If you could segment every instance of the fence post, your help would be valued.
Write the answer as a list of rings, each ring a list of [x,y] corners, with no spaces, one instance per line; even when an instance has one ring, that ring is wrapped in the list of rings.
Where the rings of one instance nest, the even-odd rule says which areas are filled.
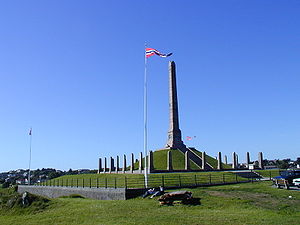
[[[115,176],[115,190],[117,187],[117,178]]]
[[[270,181],[272,178],[271,171],[269,171],[270,176],[269,179]]]
[[[162,174],[162,187],[166,186],[165,185],[164,182],[165,184],[164,180],[164,176]]]
[[[197,186],[197,175],[195,173],[194,178],[195,186]]]
[[[105,188],[107,188],[107,177],[105,177]]]
[[[211,184],[211,174],[209,174],[209,184]]]
[[[127,177],[125,175],[125,189],[127,189]]]
[[[235,174],[236,176],[236,183],[238,183],[238,179],[237,174]]]
[[[181,183],[181,176],[179,174],[179,186],[181,187],[182,186]]]
[[[83,177],[82,187],[84,188],[84,179]]]
[[[92,186],[92,179],[90,177],[89,181],[90,179],[90,189]]]
[[[225,174],[223,173],[222,175],[223,179],[223,183],[225,183]]]
[[[96,179],[96,187],[99,188],[98,176]]]

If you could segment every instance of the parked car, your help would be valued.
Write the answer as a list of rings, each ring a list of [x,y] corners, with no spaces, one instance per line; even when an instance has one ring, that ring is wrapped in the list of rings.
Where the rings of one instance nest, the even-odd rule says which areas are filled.
[[[295,178],[297,179],[293,179],[293,185],[294,185],[300,188],[300,178]]]
[[[282,171],[280,172],[280,176],[277,176],[272,179],[273,180],[273,184],[277,186],[279,189],[282,185],[283,186],[287,189],[291,186],[294,186],[293,179],[300,178],[300,170],[296,169],[298,170],[290,170]]]

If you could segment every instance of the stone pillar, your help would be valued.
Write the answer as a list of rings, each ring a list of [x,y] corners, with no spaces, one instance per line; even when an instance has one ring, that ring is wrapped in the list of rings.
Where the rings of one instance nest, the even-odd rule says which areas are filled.
[[[260,169],[264,169],[263,160],[263,153],[261,152],[259,152],[258,157],[258,164],[260,165],[258,165]]]
[[[190,164],[189,155],[189,151],[186,151],[185,154],[185,170],[190,170]]]
[[[104,161],[104,174],[106,172],[107,168],[107,158],[105,156]]]
[[[167,169],[168,171],[172,171],[173,170],[172,159],[172,152],[170,151],[168,151],[167,156]]]
[[[179,128],[178,104],[177,96],[176,75],[176,71],[175,62],[170,60],[169,65],[169,125],[168,138],[166,146],[166,148],[173,149],[186,149],[186,147],[183,143],[181,134],[181,130]]]
[[[234,151],[232,154],[232,169],[236,169],[236,154]]]
[[[139,159],[139,172],[142,173],[142,169],[144,169],[142,167],[142,163],[143,159],[142,152],[140,152]]]
[[[202,169],[205,170],[206,160],[206,154],[204,150],[202,153]]]
[[[124,153],[123,160],[123,170],[122,168],[123,172],[124,174],[126,171],[126,167],[127,165],[126,160],[126,156]]]
[[[222,170],[222,165],[221,152],[218,152],[218,161],[217,168],[218,170]]]
[[[151,151],[149,151],[148,162],[148,172],[150,173],[154,170],[153,157],[153,152]]]
[[[117,156],[116,161],[116,169],[115,170],[117,174],[119,171],[119,156]]]
[[[250,159],[250,155],[248,151],[246,154],[246,164],[248,169],[249,169]]]
[[[226,165],[228,164],[227,155],[224,155],[224,161]]]
[[[130,170],[132,174],[134,170],[134,155],[135,154],[131,153],[131,167]]]
[[[102,170],[102,160],[103,159],[99,158],[98,172],[98,175]]]
[[[111,156],[110,159],[110,164],[109,173],[113,172],[114,170],[114,160]]]

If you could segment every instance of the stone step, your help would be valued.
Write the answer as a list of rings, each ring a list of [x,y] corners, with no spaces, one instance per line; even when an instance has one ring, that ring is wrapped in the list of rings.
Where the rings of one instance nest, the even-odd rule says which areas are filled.
[[[186,147],[187,148],[183,148],[179,149],[184,155],[187,150],[189,152],[189,156],[190,160],[192,160],[201,170],[202,166],[202,158],[198,155],[190,148]],[[211,170],[214,168],[211,165],[206,162],[205,166],[205,170]]]

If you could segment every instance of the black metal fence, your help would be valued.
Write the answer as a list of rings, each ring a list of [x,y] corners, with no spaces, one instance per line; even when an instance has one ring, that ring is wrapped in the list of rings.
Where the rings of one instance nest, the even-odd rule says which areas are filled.
[[[255,177],[250,177],[244,178],[232,173],[215,173],[210,174],[180,174],[148,175],[148,187],[155,187],[162,186],[166,188],[200,186],[204,186],[224,184],[235,183],[250,182],[255,180]],[[111,177],[107,176],[103,177],[100,176],[96,178],[65,178],[63,177],[52,180],[46,181],[38,185],[45,186],[85,187],[94,188],[125,188],[130,189],[141,188],[145,188],[146,186],[145,178],[142,176],[134,176],[126,176],[115,177]]]

